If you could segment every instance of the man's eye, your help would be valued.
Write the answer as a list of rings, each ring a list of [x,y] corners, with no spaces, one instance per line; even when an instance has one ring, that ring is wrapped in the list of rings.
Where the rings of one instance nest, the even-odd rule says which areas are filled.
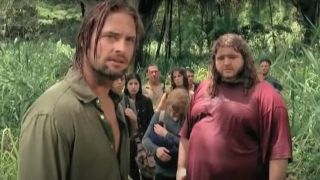
[[[217,57],[216,59],[221,61],[222,60],[225,58],[222,56]]]

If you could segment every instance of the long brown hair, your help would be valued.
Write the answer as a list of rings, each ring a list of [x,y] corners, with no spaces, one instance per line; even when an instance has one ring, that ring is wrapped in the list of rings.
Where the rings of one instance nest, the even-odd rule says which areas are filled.
[[[88,54],[89,49],[93,47],[90,47],[91,38],[94,38],[95,45],[94,46],[94,57],[96,57],[96,53],[97,45],[102,29],[105,23],[106,18],[112,13],[122,11],[131,15],[134,20],[136,28],[136,48],[138,45],[139,40],[144,32],[143,25],[140,17],[137,11],[132,7],[123,1],[117,0],[107,0],[102,2],[101,2],[96,5],[87,13],[82,22],[77,38],[76,50],[74,60],[72,64],[73,67],[81,69],[83,62],[83,57]],[[92,37],[95,30],[96,32],[95,37]]]
[[[219,48],[228,47],[230,47],[242,55],[244,62],[243,68],[238,75],[239,81],[243,83],[244,90],[244,94],[247,94],[249,90],[258,80],[257,75],[257,71],[254,65],[254,59],[250,48],[246,41],[239,35],[235,34],[225,34],[221,36],[214,42],[212,49],[212,84],[209,91],[212,96],[216,96],[217,90],[216,86],[221,82],[222,78],[218,71],[217,71],[215,63],[216,54]]]
[[[174,81],[174,77],[173,76],[175,72],[177,72],[182,75],[183,79],[183,89],[184,87],[187,91],[189,89],[188,76],[187,78],[186,70],[183,68],[175,68],[170,71],[170,72],[171,88],[173,89],[177,88],[177,86]]]

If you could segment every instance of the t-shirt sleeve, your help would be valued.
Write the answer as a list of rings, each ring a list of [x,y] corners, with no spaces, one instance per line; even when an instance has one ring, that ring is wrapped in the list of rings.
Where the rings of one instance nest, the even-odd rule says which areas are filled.
[[[292,144],[290,132],[289,128],[288,115],[286,108],[282,107],[276,107],[274,112],[273,115],[273,124],[272,122],[273,129],[271,135],[271,146],[270,159],[291,159],[292,157]]]
[[[273,105],[272,110],[268,111],[263,115],[262,122],[260,125],[261,132],[261,136],[262,158],[265,163],[268,159],[272,160],[275,159],[289,159],[291,162],[292,156],[292,144],[289,126],[288,113],[286,108],[280,96],[276,95]]]
[[[69,146],[65,137],[59,128],[55,119],[47,114],[38,114],[31,117],[26,117],[24,124],[22,126],[20,138],[19,155],[19,180],[45,180],[53,180],[57,179],[66,180],[67,178],[67,170],[69,166],[70,159],[69,152]]]

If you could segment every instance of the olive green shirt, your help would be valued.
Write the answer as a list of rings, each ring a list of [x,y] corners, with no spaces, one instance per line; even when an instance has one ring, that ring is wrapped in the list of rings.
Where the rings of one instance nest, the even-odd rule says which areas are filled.
[[[111,127],[106,121],[98,99],[93,93],[85,81],[81,73],[76,70],[70,69],[65,78],[50,88],[35,101],[25,115],[21,131],[19,154],[19,179],[23,180],[121,180],[128,179],[129,167],[129,138],[127,125],[124,119],[123,111],[117,102],[119,102],[115,94],[110,91],[109,95],[117,105],[116,112],[119,125],[121,139],[118,154],[115,151],[114,139]]]

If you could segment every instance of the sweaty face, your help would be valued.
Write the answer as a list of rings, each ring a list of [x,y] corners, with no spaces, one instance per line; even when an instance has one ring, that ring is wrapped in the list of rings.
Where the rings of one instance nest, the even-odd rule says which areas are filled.
[[[230,47],[221,47],[223,48],[219,48],[216,54],[215,59],[215,65],[218,72],[221,76],[223,80],[230,81],[232,81],[238,79],[238,76],[241,71],[243,68],[244,62],[243,58],[241,54]]]
[[[96,72],[104,77],[108,79],[113,80],[122,76],[127,69],[132,59],[134,51],[136,40],[136,31],[134,19],[129,15],[123,11],[119,11],[110,14],[106,19],[100,35],[98,38],[98,41],[96,51],[96,56],[94,59],[94,52],[96,32],[92,35],[91,44],[89,52],[90,57],[89,60],[91,64],[91,68]]]
[[[187,71],[186,73],[188,78],[188,82],[190,86],[191,85],[194,83],[194,74],[191,72]]]
[[[261,62],[260,67],[260,72],[264,75],[262,76],[267,76],[267,74],[268,74],[270,69],[270,65],[266,62],[262,61],[264,62]]]
[[[154,82],[152,83],[156,83],[159,82],[160,78],[160,74],[159,70],[157,66],[150,66],[148,69],[147,74],[149,81]]]
[[[139,81],[136,79],[132,79],[128,81],[127,86],[128,91],[130,95],[136,95],[138,93],[140,86]]]
[[[174,84],[178,87],[182,87],[183,85],[183,78],[182,73],[181,75],[179,71],[175,71],[174,73],[173,71],[173,76]]]

